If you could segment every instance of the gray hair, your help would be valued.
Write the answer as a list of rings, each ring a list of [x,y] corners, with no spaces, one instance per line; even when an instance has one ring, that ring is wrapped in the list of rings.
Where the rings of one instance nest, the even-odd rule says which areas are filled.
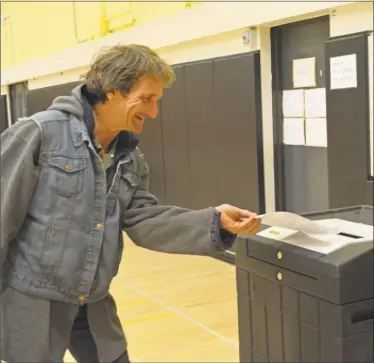
[[[131,45],[117,45],[101,49],[99,53],[93,59],[89,71],[83,76],[83,80],[86,84],[89,92],[96,95],[101,101],[105,101],[107,93],[118,91],[124,96],[129,92],[136,82],[141,76],[146,75],[162,82],[165,87],[169,87],[175,82],[175,74],[173,68],[163,60],[152,50],[146,46],[133,44]]]

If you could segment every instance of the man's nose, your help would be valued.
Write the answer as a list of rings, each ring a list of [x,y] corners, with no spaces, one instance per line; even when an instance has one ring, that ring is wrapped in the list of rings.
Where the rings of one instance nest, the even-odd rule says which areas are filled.
[[[157,101],[153,101],[149,106],[148,113],[150,118],[156,118],[158,115],[158,105]]]

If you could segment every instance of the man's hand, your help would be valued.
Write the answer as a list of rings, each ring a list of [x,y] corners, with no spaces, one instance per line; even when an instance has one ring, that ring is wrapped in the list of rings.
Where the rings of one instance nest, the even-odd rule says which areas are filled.
[[[221,228],[234,234],[248,234],[246,235],[254,234],[259,231],[261,220],[260,218],[256,218],[257,214],[226,204],[216,207],[216,208],[221,214]]]

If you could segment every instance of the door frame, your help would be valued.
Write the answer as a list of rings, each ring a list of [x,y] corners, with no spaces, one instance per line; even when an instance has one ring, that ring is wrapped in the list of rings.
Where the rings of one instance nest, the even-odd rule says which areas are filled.
[[[26,117],[28,116],[27,105],[28,83],[28,81],[24,81],[18,83],[10,84],[8,89],[10,104],[10,109],[11,121],[10,119],[11,124],[16,123],[19,118]],[[19,106],[21,110],[21,115],[19,116],[16,115],[16,110]],[[17,94],[17,91],[20,91],[20,94]]]

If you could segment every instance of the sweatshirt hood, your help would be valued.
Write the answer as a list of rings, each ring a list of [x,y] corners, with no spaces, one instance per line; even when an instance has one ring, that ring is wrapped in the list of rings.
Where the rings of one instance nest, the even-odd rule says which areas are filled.
[[[70,96],[59,96],[54,99],[52,105],[47,110],[55,110],[68,113],[73,115],[82,120],[84,116],[84,109],[82,93],[82,89],[83,85],[79,85],[73,89]]]

